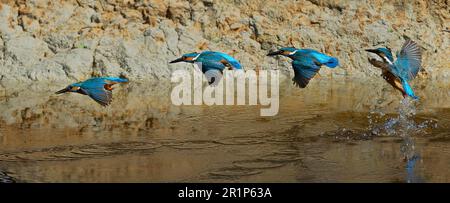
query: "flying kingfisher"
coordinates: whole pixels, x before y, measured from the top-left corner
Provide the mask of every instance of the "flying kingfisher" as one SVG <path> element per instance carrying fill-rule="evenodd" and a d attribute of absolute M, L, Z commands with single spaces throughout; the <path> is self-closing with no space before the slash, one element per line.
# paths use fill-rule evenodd
<path fill-rule="evenodd" d="M 221 52 L 209 51 L 203 51 L 205 52 L 198 53 L 196 52 L 184 54 L 183 56 L 170 62 L 171 63 L 184 62 L 201 64 L 201 70 L 205 75 L 209 71 L 219 71 L 221 74 L 226 68 L 232 70 L 242 70 L 241 64 L 235 59 L 227 54 Z M 208 83 L 211 84 L 216 82 L 215 78 L 211 78 L 213 79 Z"/>
<path fill-rule="evenodd" d="M 61 90 L 58 91 L 54 94 L 60 94 L 68 92 L 73 92 L 85 95 L 87 95 L 97 102 L 103 106 L 106 106 L 110 104 L 112 100 L 112 95 L 113 85 L 119 83 L 125 83 L 129 81 L 127 78 L 121 77 L 95 77 L 89 79 L 82 82 L 74 83 Z"/>
<path fill-rule="evenodd" d="M 292 64 L 294 71 L 294 78 L 292 79 L 295 85 L 301 88 L 305 88 L 308 84 L 310 80 L 314 77 L 319 70 L 322 65 L 326 65 L 327 67 L 334 68 L 340 64 L 337 58 L 329 56 L 314 50 L 310 49 L 297 49 L 293 47 L 284 47 L 274 52 L 270 52 L 267 56 L 283 55 L 292 59 Z"/>
<path fill-rule="evenodd" d="M 381 76 L 390 84 L 396 89 L 402 92 L 403 97 L 405 98 L 408 96 L 415 99 L 418 99 L 408 82 L 415 78 L 421 67 L 421 52 L 420 48 L 413 40 L 407 39 L 404 43 L 399 53 L 397 53 L 397 60 L 394 62 L 393 56 L 390 49 L 386 47 L 387 48 L 367 49 L 366 51 L 377 54 L 383 60 L 381 61 L 373 58 L 368 60 L 371 64 L 383 70 Z"/>

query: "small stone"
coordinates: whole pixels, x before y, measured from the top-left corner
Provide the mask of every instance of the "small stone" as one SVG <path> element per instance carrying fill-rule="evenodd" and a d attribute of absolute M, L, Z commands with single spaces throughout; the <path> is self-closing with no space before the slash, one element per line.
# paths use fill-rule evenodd
<path fill-rule="evenodd" d="M 240 28 L 242 25 L 239 23 L 234 23 L 230 25 L 230 29 L 232 30 L 236 30 Z"/>

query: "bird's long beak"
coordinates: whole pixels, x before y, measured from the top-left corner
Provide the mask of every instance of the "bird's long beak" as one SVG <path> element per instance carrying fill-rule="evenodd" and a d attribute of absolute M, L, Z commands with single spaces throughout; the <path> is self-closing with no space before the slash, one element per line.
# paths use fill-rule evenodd
<path fill-rule="evenodd" d="M 169 62 L 171 63 L 176 63 L 181 62 L 184 60 L 181 58 L 177 58 L 179 59 L 176 59 L 172 61 Z"/>
<path fill-rule="evenodd" d="M 65 88 L 60 90 L 56 92 L 54 93 L 56 94 L 60 94 L 68 92 L 70 90 L 67 88 Z"/>
<path fill-rule="evenodd" d="M 376 53 L 374 54 L 378 53 L 378 50 L 374 49 L 366 49 L 365 51 L 373 53 Z"/>
<path fill-rule="evenodd" d="M 280 50 L 277 51 L 268 53 L 267 56 L 272 56 L 279 55 L 284 52 Z"/>

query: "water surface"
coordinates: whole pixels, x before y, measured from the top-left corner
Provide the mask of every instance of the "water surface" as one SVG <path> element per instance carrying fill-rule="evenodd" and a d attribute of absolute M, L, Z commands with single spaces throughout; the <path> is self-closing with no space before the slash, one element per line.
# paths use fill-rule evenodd
<path fill-rule="evenodd" d="M 317 79 L 306 89 L 293 88 L 290 83 L 281 84 L 280 113 L 273 117 L 260 117 L 260 106 L 187 106 L 177 107 L 170 104 L 168 88 L 151 87 L 143 91 L 149 84 L 138 84 L 120 87 L 115 92 L 113 106 L 104 109 L 80 95 L 49 96 L 44 99 L 25 100 L 34 93 L 16 95 L 2 99 L 2 106 L 8 106 L 3 113 L 4 121 L 0 130 L 0 182 L 253 182 L 450 182 L 450 108 L 448 87 L 440 85 L 415 86 L 421 101 L 402 101 L 400 94 L 384 83 L 370 83 L 343 81 L 329 81 Z"/>

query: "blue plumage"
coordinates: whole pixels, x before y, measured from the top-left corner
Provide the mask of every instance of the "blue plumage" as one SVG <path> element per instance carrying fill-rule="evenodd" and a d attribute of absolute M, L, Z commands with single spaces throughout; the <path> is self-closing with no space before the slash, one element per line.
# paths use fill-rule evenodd
<path fill-rule="evenodd" d="M 395 61 L 394 60 L 392 53 L 390 49 L 386 47 L 386 48 L 384 47 L 380 47 L 382 48 L 378 48 L 377 50 L 384 55 L 387 59 L 387 60 L 391 61 Z"/>
<path fill-rule="evenodd" d="M 230 63 L 233 68 L 238 69 L 242 69 L 242 66 L 241 65 L 237 60 L 230 56 L 224 53 L 218 52 L 212 52 L 212 55 L 216 55 L 216 54 L 224 59 L 229 63 Z"/>
<path fill-rule="evenodd" d="M 414 99 L 418 99 L 418 98 L 414 93 L 414 92 L 407 81 L 403 79 L 402 80 L 402 84 L 403 88 L 407 95 Z"/>
<path fill-rule="evenodd" d="M 220 52 L 209 51 L 205 51 L 200 53 L 193 52 L 195 53 L 189 53 L 182 56 L 182 57 L 172 61 L 170 63 L 184 62 L 193 63 L 202 63 L 203 69 L 202 67 L 202 72 L 206 73 L 205 72 L 211 69 L 214 69 L 222 71 L 227 67 L 229 67 L 233 69 L 242 69 L 241 65 L 237 60 L 230 56 L 224 53 Z"/>
<path fill-rule="evenodd" d="M 407 39 L 403 45 L 400 52 L 397 55 L 397 59 L 395 63 L 390 49 L 386 48 L 369 49 L 365 51 L 374 53 L 381 57 L 383 61 L 381 62 L 374 60 L 369 60 L 372 64 L 382 69 L 383 71 L 383 75 L 387 76 L 388 75 L 396 78 L 392 78 L 386 77 L 384 78 L 393 86 L 401 91 L 405 97 L 410 96 L 411 98 L 418 99 L 411 87 L 410 88 L 409 82 L 416 77 L 421 67 L 421 52 L 420 48 L 413 40 Z M 399 82 L 401 85 L 400 87 Z"/>
<path fill-rule="evenodd" d="M 403 45 L 401 51 L 397 55 L 397 60 L 394 64 L 394 66 L 398 76 L 409 81 L 415 78 L 419 71 L 421 66 L 421 51 L 419 46 L 414 42 L 410 40 L 407 40 Z"/>
<path fill-rule="evenodd" d="M 216 70 L 222 72 L 227 68 L 233 69 L 242 70 L 242 66 L 237 60 L 230 56 L 224 53 L 220 52 L 209 51 L 205 51 L 200 53 L 195 53 L 197 52 L 185 54 L 181 57 L 170 62 L 170 63 L 185 62 L 191 63 L 195 63 L 201 66 L 201 72 L 205 73 L 211 70 Z M 210 81 L 210 85 L 213 81 Z M 219 77 L 221 76 L 216 76 Z"/>
<path fill-rule="evenodd" d="M 73 92 L 78 93 L 89 96 L 93 99 L 98 103 L 104 106 L 106 106 L 110 104 L 112 100 L 112 85 L 119 83 L 125 83 L 129 81 L 128 79 L 120 77 L 95 77 L 84 81 L 72 84 L 61 90 L 55 93 L 58 94 L 69 92 Z"/>
<path fill-rule="evenodd" d="M 316 60 L 323 65 L 324 65 L 330 68 L 334 68 L 338 66 L 339 64 L 339 62 L 337 58 L 329 56 L 311 49 L 304 49 L 300 51 L 302 53 L 303 51 L 304 55 L 310 55 Z M 301 55 L 300 57 L 302 57 Z"/>
<path fill-rule="evenodd" d="M 118 83 L 125 83 L 130 81 L 126 78 L 122 77 L 102 77 L 103 80 L 110 81 Z"/>
<path fill-rule="evenodd" d="M 282 55 L 288 57 L 292 59 L 292 64 L 294 71 L 294 76 L 293 80 L 295 85 L 299 86 L 301 88 L 305 88 L 309 82 L 316 74 L 320 69 L 322 65 L 324 65 L 330 68 L 334 68 L 338 66 L 339 62 L 337 58 L 329 56 L 312 49 L 297 49 L 293 47 L 283 47 L 277 51 L 269 53 L 268 56 Z"/>

